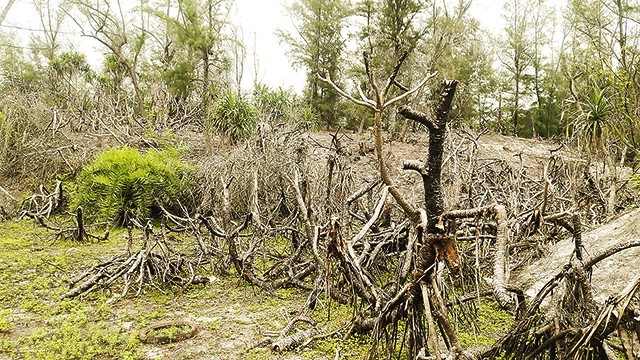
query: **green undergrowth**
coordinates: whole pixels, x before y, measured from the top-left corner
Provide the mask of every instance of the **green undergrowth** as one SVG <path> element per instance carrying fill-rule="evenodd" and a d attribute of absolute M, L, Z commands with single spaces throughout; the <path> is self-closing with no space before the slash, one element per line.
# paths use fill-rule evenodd
<path fill-rule="evenodd" d="M 458 324 L 458 333 L 460 341 L 464 348 L 489 346 L 493 345 L 500 336 L 506 333 L 513 324 L 515 317 L 503 309 L 494 301 L 485 299 L 480 299 L 475 307 L 476 311 L 469 315 L 473 321 L 465 321 Z"/>
<path fill-rule="evenodd" d="M 93 162 L 85 167 L 76 180 L 76 186 L 72 189 L 70 208 L 84 207 L 87 218 L 98 221 L 109 221 L 120 225 L 128 223 L 130 218 L 143 222 L 150 218 L 158 218 L 160 214 L 158 202 L 170 211 L 181 211 L 180 204 L 188 204 L 187 190 L 192 169 L 180 161 L 178 151 L 174 149 L 166 149 L 162 151 L 151 150 L 145 153 L 136 149 L 125 146 L 110 149 L 95 158 Z"/>
<path fill-rule="evenodd" d="M 147 289 L 138 297 L 130 295 L 115 304 L 106 302 L 113 294 L 108 291 L 97 291 L 82 297 L 62 300 L 61 296 L 68 291 L 69 280 L 86 269 L 124 251 L 126 244 L 126 230 L 114 229 L 107 241 L 80 244 L 71 240 L 57 239 L 48 231 L 31 221 L 0 222 L 0 342 L 0 359 L 148 359 L 150 353 L 159 354 L 154 358 L 173 359 L 232 358 L 253 359 L 333 359 L 338 352 L 341 359 L 363 359 L 371 347 L 369 336 L 355 336 L 345 341 L 335 337 L 325 338 L 304 349 L 275 354 L 266 346 L 247 350 L 249 345 L 264 339 L 269 334 L 278 333 L 304 308 L 309 292 L 292 288 L 265 291 L 249 285 L 234 275 L 211 278 L 211 283 L 193 285 L 186 289 L 160 287 Z M 477 307 L 477 315 L 473 326 L 461 321 L 456 323 L 458 332 L 464 347 L 490 345 L 512 323 L 511 317 L 489 301 L 481 301 Z M 142 344 L 137 335 L 145 326 L 172 319 L 192 321 L 200 330 L 194 338 L 163 346 Z M 357 312 L 352 307 L 329 301 L 321 296 L 312 312 L 308 312 L 322 332 L 331 332 L 344 327 Z M 268 245 L 274 255 L 287 256 L 293 249 L 282 239 L 272 239 Z M 181 238 L 169 239 L 179 246 Z M 139 234 L 134 242 L 134 251 L 140 240 Z M 298 330 L 307 329 L 307 325 L 299 324 Z M 267 256 L 265 267 L 273 265 Z"/>

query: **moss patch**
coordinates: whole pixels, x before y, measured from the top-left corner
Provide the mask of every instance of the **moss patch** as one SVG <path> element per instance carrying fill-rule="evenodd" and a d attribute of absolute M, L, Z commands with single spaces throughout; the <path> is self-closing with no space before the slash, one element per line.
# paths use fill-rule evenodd
<path fill-rule="evenodd" d="M 494 344 L 498 338 L 508 330 L 512 326 L 514 319 L 512 315 L 504 310 L 494 301 L 485 299 L 481 299 L 478 303 L 475 316 L 475 321 L 471 324 L 460 325 L 458 334 L 460 341 L 464 348 L 480 346 L 490 346 Z"/>

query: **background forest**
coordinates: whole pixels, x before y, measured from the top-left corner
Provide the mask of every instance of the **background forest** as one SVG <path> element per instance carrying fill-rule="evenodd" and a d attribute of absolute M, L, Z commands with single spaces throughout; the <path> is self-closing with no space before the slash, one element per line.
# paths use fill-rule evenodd
<path fill-rule="evenodd" d="M 277 33 L 283 46 L 287 46 L 292 64 L 308 74 L 302 94 L 256 82 L 251 91 L 241 89 L 244 62 L 255 60 L 246 52 L 236 25 L 231 22 L 232 0 L 142 2 L 136 5 L 102 1 L 60 1 L 35 1 L 41 28 L 31 32 L 28 44 L 23 44 L 20 30 L 2 27 L 0 46 L 3 50 L 0 72 L 2 126 L 1 169 L 6 175 L 19 171 L 18 154 L 34 150 L 47 134 L 55 136 L 55 127 L 68 122 L 77 130 L 115 125 L 115 129 L 132 124 L 151 132 L 193 125 L 210 132 L 223 132 L 235 138 L 248 136 L 260 121 L 287 121 L 304 127 L 342 128 L 360 131 L 371 125 L 370 115 L 340 98 L 316 77 L 325 72 L 352 91 L 364 85 L 348 81 L 362 72 L 360 53 L 371 52 L 382 73 L 389 71 L 404 52 L 408 54 L 407 66 L 397 81 L 410 89 L 427 70 L 438 70 L 440 78 L 455 78 L 461 82 L 453 110 L 454 124 L 496 130 L 503 133 L 526 137 L 579 138 L 583 146 L 633 154 L 638 145 L 638 21 L 640 14 L 637 4 L 627 1 L 570 1 L 560 7 L 544 1 L 508 0 L 501 13 L 486 16 L 503 18 L 506 27 L 497 33 L 488 33 L 469 13 L 470 1 L 449 2 L 411 0 L 391 1 L 296 1 L 286 8 L 296 31 Z M 102 49 L 102 60 L 89 63 L 86 54 L 65 41 L 65 29 L 72 25 Z M 408 126 L 392 115 L 384 126 L 394 133 L 406 131 Z M 220 114 L 227 107 L 243 108 L 236 118 L 223 118 Z M 422 102 L 432 95 L 425 90 Z"/>

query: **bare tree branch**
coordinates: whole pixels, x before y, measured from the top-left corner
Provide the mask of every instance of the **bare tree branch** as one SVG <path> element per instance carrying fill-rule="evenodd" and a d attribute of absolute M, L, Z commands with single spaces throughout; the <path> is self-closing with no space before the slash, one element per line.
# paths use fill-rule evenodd
<path fill-rule="evenodd" d="M 376 105 L 374 101 L 366 97 L 366 96 L 360 87 L 356 85 L 356 87 L 358 91 L 359 95 L 363 101 L 367 102 L 368 103 L 373 106 L 375 106 Z"/>
<path fill-rule="evenodd" d="M 384 109 L 382 96 L 381 96 L 378 85 L 375 78 L 374 70 L 372 66 L 371 60 L 371 56 L 366 50 L 363 54 L 365 65 L 366 70 L 369 78 L 369 82 L 372 88 L 375 95 L 376 108 L 380 109 Z"/>
<path fill-rule="evenodd" d="M 397 109 L 399 114 L 408 119 L 413 120 L 421 124 L 426 126 L 430 131 L 435 130 L 436 126 L 429 118 L 429 116 L 425 113 L 415 110 L 408 106 L 402 106 Z"/>
<path fill-rule="evenodd" d="M 330 77 L 327 72 L 324 77 L 318 74 L 318 78 L 322 81 L 328 84 L 337 92 L 342 96 L 347 99 L 354 103 L 371 109 L 376 110 L 375 106 L 365 101 L 359 100 L 347 93 L 335 84 Z"/>
<path fill-rule="evenodd" d="M 396 64 L 391 75 L 389 77 L 383 93 L 383 97 L 387 96 L 392 84 L 394 84 L 395 81 L 401 66 L 407 58 L 409 54 L 408 51 L 405 50 L 401 55 Z"/>
<path fill-rule="evenodd" d="M 424 161 L 414 160 L 405 160 L 403 163 L 403 169 L 406 170 L 413 170 L 421 174 L 422 175 L 426 174 L 426 170 Z"/>
<path fill-rule="evenodd" d="M 386 108 L 397 102 L 402 100 L 416 92 L 424 86 L 428 80 L 438 75 L 438 71 L 433 71 L 435 72 L 430 73 L 423 78 L 423 79 L 417 86 L 406 92 L 392 99 L 385 102 L 382 108 Z"/>

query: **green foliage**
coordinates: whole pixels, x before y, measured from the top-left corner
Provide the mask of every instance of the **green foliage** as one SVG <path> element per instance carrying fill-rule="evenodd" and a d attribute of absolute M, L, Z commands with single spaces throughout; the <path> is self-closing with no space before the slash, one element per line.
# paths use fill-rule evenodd
<path fill-rule="evenodd" d="M 145 154 L 127 146 L 108 150 L 96 158 L 91 164 L 84 168 L 77 180 L 77 189 L 72 195 L 72 209 L 82 205 L 87 216 L 97 220 L 112 221 L 123 225 L 131 218 L 142 220 L 157 216 L 156 202 L 168 209 L 178 209 L 180 201 L 184 200 L 184 194 L 188 182 L 189 167 L 181 163 L 176 150 L 150 151 Z"/>
<path fill-rule="evenodd" d="M 40 85 L 43 75 L 35 64 L 30 61 L 20 45 L 20 43 L 15 41 L 16 37 L 12 35 L 0 33 L 0 42 L 4 45 L 2 49 L 2 56 L 0 56 L 0 88 L 10 89 L 16 92 L 23 93 L 32 93 L 40 89 Z"/>
<path fill-rule="evenodd" d="M 319 80 L 317 75 L 326 73 L 338 82 L 340 63 L 345 47 L 345 41 L 343 31 L 346 26 L 346 21 L 351 12 L 347 2 L 343 0 L 296 0 L 288 9 L 290 17 L 295 24 L 296 33 L 279 31 L 278 35 L 281 41 L 289 46 L 292 63 L 296 66 L 304 68 L 307 74 L 307 83 L 304 92 L 304 97 L 307 102 L 319 116 L 320 120 L 333 127 L 340 117 L 341 106 L 338 94 Z"/>
<path fill-rule="evenodd" d="M 319 124 L 319 119 L 318 114 L 314 111 L 312 107 L 308 106 L 304 106 L 299 109 L 299 113 L 296 118 L 295 123 L 296 127 L 301 129 L 308 130 L 316 129 Z"/>
<path fill-rule="evenodd" d="M 116 94 L 121 90 L 122 84 L 126 76 L 126 64 L 114 54 L 109 54 L 105 56 L 103 64 L 103 74 L 98 79 L 100 83 L 104 86 L 105 92 L 112 94 Z"/>
<path fill-rule="evenodd" d="M 187 62 L 178 62 L 171 68 L 163 72 L 162 76 L 165 83 L 174 97 L 179 100 L 183 100 L 187 98 L 191 91 L 193 83 L 193 66 Z"/>
<path fill-rule="evenodd" d="M 228 137 L 233 143 L 251 137 L 257 125 L 259 118 L 257 109 L 249 102 L 245 100 L 239 95 L 228 89 L 223 95 L 213 106 L 208 124 L 211 130 Z"/>
<path fill-rule="evenodd" d="M 50 61 L 49 66 L 54 70 L 57 75 L 62 76 L 66 74 L 71 74 L 77 72 L 85 72 L 89 70 L 89 66 L 87 63 L 85 55 L 77 52 L 65 52 Z"/>
<path fill-rule="evenodd" d="M 254 98 L 257 106 L 260 111 L 269 121 L 280 120 L 289 121 L 292 114 L 292 106 L 296 97 L 294 93 L 280 88 L 273 90 L 266 85 L 258 84 L 254 90 Z"/>
<path fill-rule="evenodd" d="M 491 346 L 511 327 L 514 321 L 514 317 L 506 311 L 500 308 L 498 304 L 492 301 L 482 299 L 478 302 L 473 321 L 473 324 L 461 324 L 458 332 L 460 340 L 464 348 L 480 346 Z"/>
<path fill-rule="evenodd" d="M 10 319 L 11 313 L 11 311 L 7 309 L 3 310 L 0 310 L 0 334 L 4 333 L 8 333 L 12 330 L 13 326 L 13 324 Z"/>
<path fill-rule="evenodd" d="M 229 45 L 227 37 L 222 35 L 227 25 L 227 15 L 232 2 L 227 0 L 180 0 L 176 1 L 177 12 L 174 16 L 159 10 L 153 13 L 167 24 L 166 35 L 172 40 L 166 45 L 166 49 L 171 55 L 165 58 L 171 65 L 173 82 L 170 86 L 174 92 L 178 89 L 189 90 L 185 87 L 193 86 L 192 82 L 196 81 L 202 85 L 201 100 L 206 109 L 209 105 L 210 93 L 208 89 L 225 83 L 225 78 L 229 73 L 231 60 L 228 51 Z M 217 70 L 215 74 L 220 78 L 213 78 L 213 67 Z"/>
<path fill-rule="evenodd" d="M 591 88 L 582 106 L 583 112 L 579 114 L 571 124 L 575 133 L 580 136 L 585 138 L 590 146 L 595 145 L 598 149 L 603 145 L 604 135 L 603 133 L 606 129 L 608 125 L 608 118 L 611 112 L 609 104 L 609 99 L 606 88 L 601 88 L 594 84 Z"/>
<path fill-rule="evenodd" d="M 406 0 L 402 1 L 387 0 L 383 1 L 381 12 L 379 17 L 380 45 L 385 45 L 391 47 L 393 54 L 396 58 L 390 60 L 395 62 L 402 51 L 407 51 L 412 52 L 418 42 L 424 35 L 422 29 L 416 29 L 418 21 L 415 19 L 425 7 L 425 2 L 418 0 Z"/>

